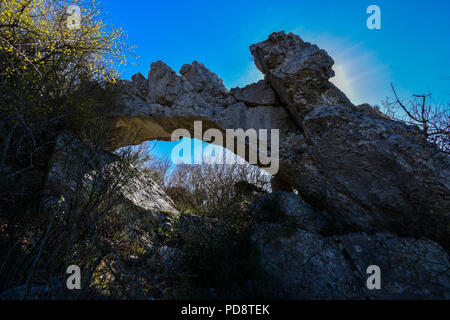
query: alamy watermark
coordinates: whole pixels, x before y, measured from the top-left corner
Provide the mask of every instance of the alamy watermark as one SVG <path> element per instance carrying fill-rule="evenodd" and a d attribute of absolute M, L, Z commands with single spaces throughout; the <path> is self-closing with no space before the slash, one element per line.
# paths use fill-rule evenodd
<path fill-rule="evenodd" d="M 381 10 L 379 6 L 377 5 L 371 5 L 366 9 L 367 14 L 371 14 L 370 15 L 367 19 L 366 24 L 368 29 L 371 30 L 377 29 L 377 30 L 381 29 Z"/>
<path fill-rule="evenodd" d="M 379 266 L 377 265 L 371 265 L 367 267 L 366 273 L 371 275 L 367 278 L 366 285 L 369 290 L 377 289 L 377 290 L 381 289 L 381 270 Z"/>
<path fill-rule="evenodd" d="M 81 10 L 79 6 L 75 5 L 70 5 L 67 9 L 66 13 L 69 15 L 67 19 L 66 24 L 67 28 L 71 30 L 79 30 L 81 27 Z"/>
<path fill-rule="evenodd" d="M 224 150 L 211 144 L 203 148 L 202 141 L 209 142 L 214 142 L 215 145 L 223 146 L 241 158 L 247 160 L 250 164 L 259 166 L 269 173 L 273 175 L 277 173 L 279 169 L 279 129 L 270 129 L 270 135 L 267 129 L 248 129 L 245 131 L 242 129 L 226 129 L 222 131 L 214 128 L 210 128 L 203 133 L 203 126 L 202 121 L 194 121 L 194 151 L 190 140 L 185 139 L 179 140 L 184 137 L 192 138 L 190 132 L 186 129 L 179 128 L 174 131 L 171 136 L 171 141 L 176 141 L 180 140 L 176 146 L 172 149 L 171 156 L 172 162 L 176 164 L 188 163 L 199 164 L 203 163 L 212 164 L 232 164 L 236 163 L 236 159 L 225 156 Z M 225 132 L 225 140 L 223 132 Z M 268 145 L 270 142 L 270 149 Z"/>
<path fill-rule="evenodd" d="M 80 290 L 81 288 L 81 271 L 79 266 L 75 265 L 72 265 L 67 268 L 66 273 L 71 275 L 67 278 L 66 283 L 66 285 L 67 289 L 72 290 L 77 289 L 75 290 Z"/>

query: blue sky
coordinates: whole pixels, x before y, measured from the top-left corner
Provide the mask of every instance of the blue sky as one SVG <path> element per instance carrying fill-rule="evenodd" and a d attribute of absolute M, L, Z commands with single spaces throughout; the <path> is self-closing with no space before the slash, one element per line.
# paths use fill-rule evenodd
<path fill-rule="evenodd" d="M 266 39 L 271 32 L 283 30 L 292 32 L 328 51 L 335 61 L 336 78 L 332 79 L 349 97 L 356 104 L 367 102 L 378 105 L 386 96 L 392 96 L 389 83 L 394 82 L 402 98 L 431 90 L 438 101 L 446 103 L 450 100 L 450 44 L 449 40 L 450 20 L 450 1 L 445 0 L 347 1 L 333 1 L 329 0 L 313 1 L 299 0 L 293 1 L 239 0 L 220 1 L 214 0 L 203 1 L 103 0 L 102 5 L 107 14 L 107 21 L 128 31 L 129 43 L 137 46 L 135 52 L 140 57 L 133 62 L 137 65 L 128 65 L 121 71 L 124 78 L 130 78 L 132 74 L 140 72 L 146 76 L 153 61 L 163 60 L 177 72 L 183 64 L 198 60 L 220 77 L 228 88 L 245 85 L 260 79 L 261 75 L 253 65 L 248 47 L 252 44 Z M 381 30 L 369 30 L 366 26 L 367 17 L 366 8 L 374 3 L 381 8 Z"/>

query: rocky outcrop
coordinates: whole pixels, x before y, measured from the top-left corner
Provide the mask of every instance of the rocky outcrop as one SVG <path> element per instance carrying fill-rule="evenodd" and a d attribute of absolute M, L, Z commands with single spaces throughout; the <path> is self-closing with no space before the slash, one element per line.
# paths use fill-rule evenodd
<path fill-rule="evenodd" d="M 303 121 L 304 131 L 307 147 L 303 156 L 292 158 L 293 163 L 297 163 L 299 170 L 298 182 L 296 186 L 302 195 L 312 203 L 324 206 L 341 221 L 345 221 L 359 229 L 367 232 L 387 230 L 405 236 L 419 237 L 423 236 L 440 241 L 447 246 L 448 236 L 450 196 L 449 192 L 450 170 L 448 156 L 438 151 L 436 147 L 426 142 L 417 128 L 359 112 L 345 106 L 319 106 L 307 115 Z"/>
<path fill-rule="evenodd" d="M 84 206 L 84 210 L 89 210 L 88 204 L 109 206 L 109 210 L 121 209 L 127 211 L 145 212 L 152 215 L 162 223 L 169 217 L 177 213 L 172 201 L 156 183 L 137 169 L 133 168 L 127 161 L 114 154 L 102 150 L 94 149 L 85 144 L 75 135 L 65 132 L 58 137 L 52 158 L 44 192 L 44 206 L 56 208 L 62 212 L 68 212 L 75 202 L 79 208 Z"/>
<path fill-rule="evenodd" d="M 235 101 L 224 86 L 222 80 L 217 77 L 217 75 L 206 69 L 204 65 L 195 61 L 191 64 L 184 64 L 180 70 L 181 77 L 161 61 L 159 61 L 152 64 L 148 77 L 148 89 L 147 102 L 150 104 L 154 103 L 166 106 L 195 107 L 204 107 L 217 105 L 222 106 L 233 104 Z"/>
<path fill-rule="evenodd" d="M 250 50 L 254 59 L 256 67 L 264 74 L 266 79 L 292 114 L 298 125 L 302 126 L 302 118 L 317 105 L 342 105 L 353 106 L 347 97 L 328 80 L 335 75 L 332 67 L 334 63 L 332 59 L 325 51 L 320 49 L 316 46 L 304 41 L 299 37 L 291 33 L 278 32 L 270 35 L 268 39 L 260 43 L 250 46 Z"/>
<path fill-rule="evenodd" d="M 286 159 L 298 174 L 292 184 L 306 199 L 317 206 L 323 206 L 339 219 L 365 231 L 378 231 L 387 230 L 410 236 L 425 236 L 441 241 L 448 247 L 450 192 L 449 186 L 450 176 L 449 156 L 437 150 L 436 146 L 427 143 L 417 128 L 387 119 L 375 111 L 367 112 L 367 108 L 356 108 L 328 80 L 334 73 L 331 68 L 333 61 L 323 50 L 303 41 L 296 35 L 281 32 L 272 34 L 269 39 L 250 47 L 257 67 L 263 72 L 302 130 L 304 142 L 301 154 L 296 153 L 287 155 Z"/>
<path fill-rule="evenodd" d="M 118 84 L 120 97 L 111 109 L 108 150 L 156 139 L 169 140 L 174 129 L 183 128 L 192 134 L 194 120 L 203 120 L 203 131 L 210 128 L 229 129 L 280 129 L 280 169 L 274 178 L 274 189 L 297 191 L 299 195 L 281 191 L 265 194 L 253 203 L 252 212 L 255 222 L 251 237 L 259 248 L 267 276 L 266 297 L 289 299 L 366 299 L 427 298 L 448 299 L 450 290 L 450 267 L 447 251 L 450 247 L 450 157 L 427 141 L 418 128 L 394 121 L 369 104 L 354 106 L 341 91 L 328 80 L 334 75 L 332 58 L 324 51 L 291 33 L 277 32 L 264 41 L 249 47 L 256 65 L 266 77 L 257 83 L 228 91 L 219 77 L 197 61 L 183 65 L 178 74 L 162 61 L 152 63 L 147 79 L 141 74 L 134 75 L 131 81 L 121 80 Z M 165 230 L 170 232 L 169 218 L 177 213 L 170 198 L 150 179 L 115 155 L 102 149 L 90 147 L 72 134 L 64 133 L 57 141 L 46 184 L 44 205 L 66 212 L 74 201 L 91 204 L 89 197 L 100 193 L 107 196 L 100 201 L 112 202 L 122 210 L 152 215 L 158 226 L 166 224 Z M 181 238 L 187 241 L 202 228 L 221 228 L 216 221 L 191 215 L 181 215 L 178 221 Z M 371 265 L 380 266 L 382 274 L 381 290 L 370 290 L 366 287 L 367 267 Z M 152 263 L 172 265 L 179 248 L 168 246 L 159 249 L 148 246 L 159 253 Z M 243 193 L 247 188 L 235 187 Z"/>
<path fill-rule="evenodd" d="M 181 67 L 180 72 L 182 79 L 186 79 L 192 87 L 194 92 L 199 96 L 201 96 L 203 101 L 196 102 L 196 104 L 201 104 L 212 105 L 216 104 L 222 106 L 226 106 L 235 103 L 235 101 L 223 84 L 223 81 L 214 73 L 209 70 L 202 64 L 196 61 L 191 64 L 186 64 Z"/>
<path fill-rule="evenodd" d="M 360 233 L 352 233 L 334 236 L 323 236 L 316 222 L 321 220 L 304 201 L 292 193 L 277 192 L 258 199 L 253 206 L 253 211 L 259 222 L 253 227 L 253 239 L 258 246 L 261 253 L 263 266 L 266 273 L 266 297 L 277 299 L 447 299 L 450 291 L 450 266 L 447 253 L 437 244 L 428 240 L 419 240 L 411 238 L 400 238 L 387 233 L 378 233 L 371 235 Z M 366 284 L 368 277 L 367 268 L 372 265 L 378 266 L 381 271 L 381 288 L 369 290 Z M 267 202 L 270 196 L 270 210 Z"/>
<path fill-rule="evenodd" d="M 234 88 L 229 93 L 216 75 L 197 62 L 183 66 L 178 74 L 161 61 L 153 63 L 147 81 L 138 75 L 130 82 L 125 81 L 120 84 L 123 95 L 112 117 L 111 149 L 152 139 L 169 140 L 174 129 L 184 128 L 193 133 L 193 120 L 203 120 L 203 130 L 213 127 L 221 129 L 229 128 L 280 129 L 280 169 L 276 178 L 283 190 L 295 189 L 313 207 L 327 212 L 337 221 L 348 229 L 367 232 L 392 232 L 402 236 L 431 238 L 449 248 L 450 196 L 450 156 L 439 151 L 435 145 L 428 143 L 418 129 L 390 119 L 374 108 L 366 105 L 356 107 L 329 80 L 334 75 L 332 58 L 324 51 L 291 33 L 278 32 L 270 35 L 268 39 L 250 47 L 256 66 L 264 73 L 265 79 L 244 88 Z"/>

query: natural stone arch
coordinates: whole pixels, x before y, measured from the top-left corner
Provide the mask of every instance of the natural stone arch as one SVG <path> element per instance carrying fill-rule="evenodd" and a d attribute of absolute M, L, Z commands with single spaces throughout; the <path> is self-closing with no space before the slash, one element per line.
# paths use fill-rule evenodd
<path fill-rule="evenodd" d="M 162 62 L 153 63 L 147 79 L 140 74 L 133 76 L 132 80 L 118 83 L 123 94 L 116 111 L 111 115 L 110 149 L 154 139 L 168 140 L 173 130 L 179 128 L 192 130 L 193 120 L 204 120 L 205 127 L 231 128 L 280 129 L 280 168 L 278 178 L 297 189 L 302 197 L 315 206 L 325 209 L 336 219 L 356 229 L 368 232 L 387 231 L 414 237 L 424 236 L 438 241 L 449 247 L 450 168 L 448 156 L 426 141 L 418 129 L 390 119 L 372 108 L 354 106 L 341 91 L 328 80 L 335 74 L 332 69 L 333 61 L 326 52 L 290 33 L 279 32 L 271 35 L 267 40 L 250 47 L 256 66 L 265 74 L 265 79 L 244 88 L 235 88 L 229 92 L 218 77 L 198 62 L 182 66 L 179 75 Z"/>
<path fill-rule="evenodd" d="M 184 129 L 189 133 L 186 137 L 202 139 L 203 135 L 210 129 L 217 129 L 222 133 L 223 141 L 211 140 L 206 142 L 219 145 L 230 150 L 231 152 L 236 153 L 237 149 L 237 136 L 243 136 L 236 133 L 236 136 L 230 135 L 225 129 L 242 129 L 243 132 L 249 129 L 255 129 L 257 133 L 259 129 L 268 129 L 266 134 L 258 135 L 258 142 L 254 144 L 245 143 L 245 156 L 239 155 L 247 161 L 250 161 L 249 156 L 251 149 L 257 154 L 262 142 L 269 150 L 271 145 L 270 129 L 275 127 L 272 123 L 256 122 L 249 124 L 244 118 L 250 116 L 254 113 L 266 116 L 271 115 L 273 120 L 283 116 L 282 120 L 292 124 L 285 112 L 282 108 L 275 108 L 269 107 L 263 111 L 259 109 L 248 110 L 241 102 L 235 106 L 231 106 L 226 112 L 230 115 L 242 111 L 248 114 L 242 118 L 232 117 L 233 121 L 229 121 L 219 118 L 215 121 L 201 117 L 190 116 L 182 117 L 151 117 L 147 118 L 139 117 L 118 117 L 112 120 L 111 125 L 111 136 L 109 148 L 113 150 L 129 145 L 137 145 L 150 140 L 171 141 L 173 132 L 178 129 Z M 197 121 L 201 121 L 201 131 L 195 130 L 194 126 Z M 257 165 L 263 168 L 266 167 L 263 163 L 250 163 Z M 228 145 L 227 141 L 233 141 L 234 138 L 233 148 Z M 199 138 L 195 135 L 200 133 Z M 231 111 L 234 107 L 235 111 Z M 234 122 L 235 119 L 239 120 Z"/>

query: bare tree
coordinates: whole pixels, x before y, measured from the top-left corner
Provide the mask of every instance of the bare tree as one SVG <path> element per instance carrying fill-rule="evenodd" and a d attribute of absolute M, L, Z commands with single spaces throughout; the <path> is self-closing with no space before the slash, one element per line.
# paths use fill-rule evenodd
<path fill-rule="evenodd" d="M 242 193 L 251 193 L 252 190 L 265 191 L 269 190 L 270 184 L 271 176 L 265 173 L 257 167 L 246 163 L 236 163 L 234 164 L 212 164 L 190 165 L 187 164 L 179 165 L 168 173 L 165 187 L 167 192 L 180 206 L 180 210 L 185 210 L 218 215 L 225 213 L 233 206 L 239 205 L 239 197 L 245 195 Z"/>
<path fill-rule="evenodd" d="M 450 152 L 450 106 L 437 103 L 432 99 L 432 93 L 418 95 L 414 95 L 407 101 L 400 99 L 395 89 L 393 84 L 391 84 L 395 99 L 386 99 L 383 104 L 386 112 L 391 118 L 402 121 L 411 125 L 416 125 L 420 128 L 424 135 L 424 139 L 438 145 L 441 150 L 448 153 Z"/>

